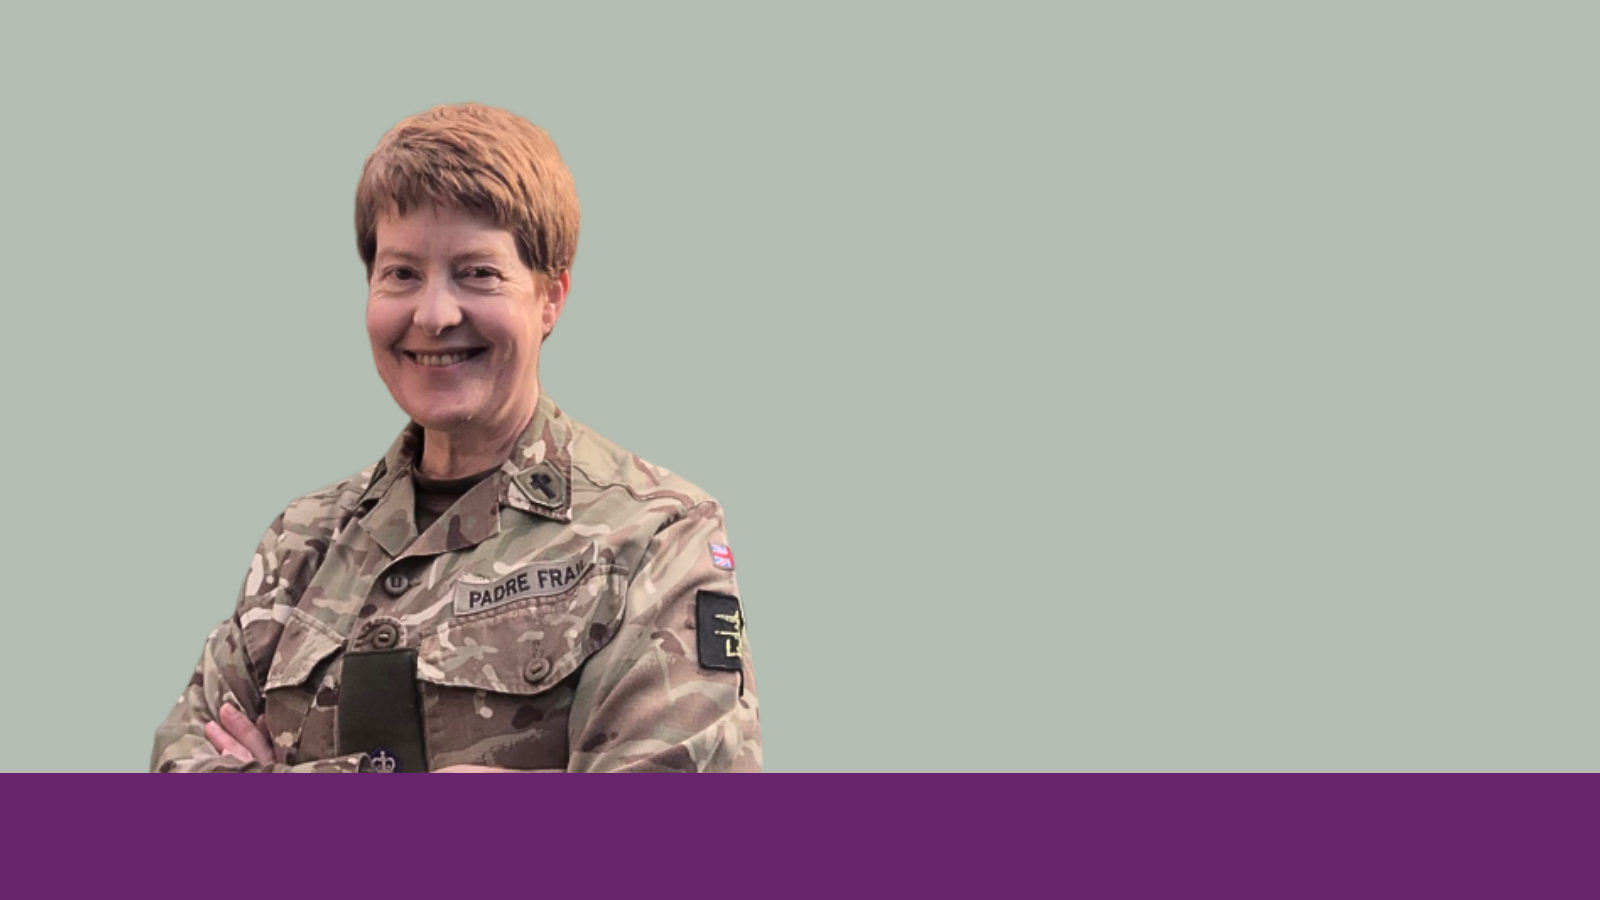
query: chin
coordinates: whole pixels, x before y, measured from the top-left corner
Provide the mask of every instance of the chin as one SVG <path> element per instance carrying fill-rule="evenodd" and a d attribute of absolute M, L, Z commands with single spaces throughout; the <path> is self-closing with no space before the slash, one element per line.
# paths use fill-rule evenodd
<path fill-rule="evenodd" d="M 442 432 L 454 432 L 469 428 L 482 420 L 482 412 L 480 404 L 465 402 L 441 402 L 444 398 L 433 398 L 432 402 L 412 403 L 399 403 L 403 411 L 413 420 L 427 430 Z"/>
<path fill-rule="evenodd" d="M 420 410 L 414 413 L 410 413 L 410 417 L 425 429 L 437 432 L 452 433 L 468 429 L 478 422 L 480 417 L 474 415 L 469 411 Z"/>

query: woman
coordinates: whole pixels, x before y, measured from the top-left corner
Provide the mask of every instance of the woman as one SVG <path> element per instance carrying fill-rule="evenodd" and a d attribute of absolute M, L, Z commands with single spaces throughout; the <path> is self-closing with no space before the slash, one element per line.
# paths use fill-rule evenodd
<path fill-rule="evenodd" d="M 367 328 L 378 373 L 411 422 L 378 464 L 295 501 L 272 523 L 254 556 L 234 615 L 211 634 L 189 685 L 157 734 L 151 766 L 156 771 L 759 771 L 761 758 L 755 686 L 721 508 L 699 488 L 637 458 L 568 417 L 539 389 L 538 352 L 565 308 L 580 212 L 570 175 L 545 132 L 506 111 L 471 104 L 436 108 L 397 124 L 367 159 L 357 193 L 357 239 L 369 282 Z"/>

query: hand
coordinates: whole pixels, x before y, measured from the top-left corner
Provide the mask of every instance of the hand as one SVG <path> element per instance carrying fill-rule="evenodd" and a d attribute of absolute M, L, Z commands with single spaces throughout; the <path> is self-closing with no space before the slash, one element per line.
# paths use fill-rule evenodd
<path fill-rule="evenodd" d="M 270 739 L 264 724 L 264 715 L 257 718 L 253 724 L 241 711 L 230 704 L 224 704 L 218 722 L 207 722 L 204 727 L 205 737 L 219 753 L 232 756 L 245 762 L 258 762 L 271 765 L 275 760 Z"/>

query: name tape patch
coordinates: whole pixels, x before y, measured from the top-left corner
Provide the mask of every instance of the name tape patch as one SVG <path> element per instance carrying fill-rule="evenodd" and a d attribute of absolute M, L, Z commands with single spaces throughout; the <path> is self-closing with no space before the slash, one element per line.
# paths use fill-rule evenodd
<path fill-rule="evenodd" d="M 568 560 L 531 563 L 495 580 L 483 582 L 461 580 L 455 585 L 453 607 L 456 615 L 468 615 L 500 607 L 513 602 L 533 597 L 553 596 L 571 590 L 591 567 L 587 559 L 576 558 Z"/>

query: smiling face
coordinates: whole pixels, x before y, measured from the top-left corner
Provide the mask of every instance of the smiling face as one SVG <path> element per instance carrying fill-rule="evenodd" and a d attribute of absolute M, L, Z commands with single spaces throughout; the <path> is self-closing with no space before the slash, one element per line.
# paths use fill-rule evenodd
<path fill-rule="evenodd" d="M 521 260 L 511 233 L 476 215 L 459 210 L 431 207 L 378 220 L 366 318 L 368 333 L 379 374 L 399 406 L 425 429 L 468 443 L 496 444 L 521 431 L 530 418 L 539 396 L 538 361 L 541 344 L 559 316 L 566 296 L 567 274 L 555 281 L 527 267 Z"/>

